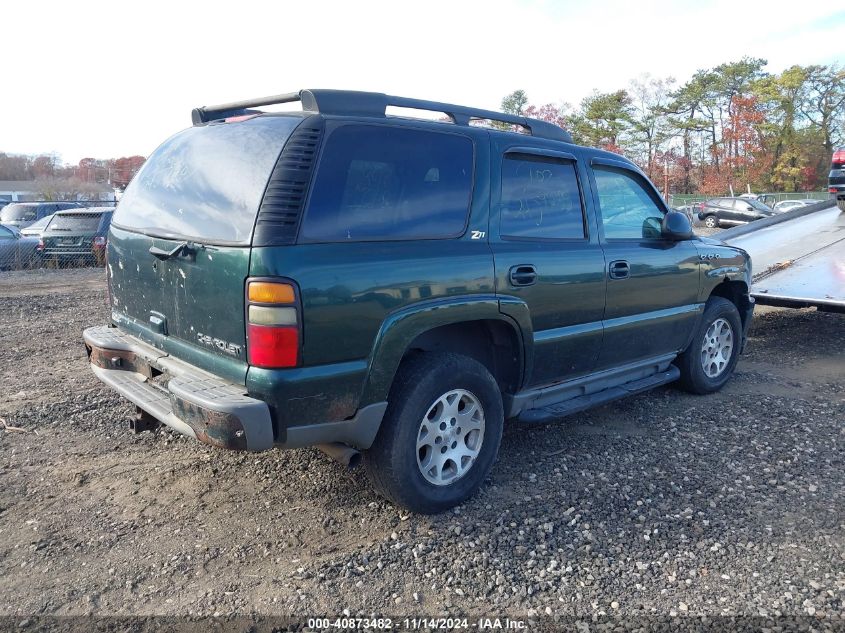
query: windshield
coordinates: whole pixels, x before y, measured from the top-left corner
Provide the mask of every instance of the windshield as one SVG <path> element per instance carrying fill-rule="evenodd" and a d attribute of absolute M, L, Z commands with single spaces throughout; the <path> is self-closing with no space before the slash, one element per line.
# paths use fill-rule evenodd
<path fill-rule="evenodd" d="M 750 199 L 746 201 L 755 209 L 761 211 L 771 211 L 771 208 L 757 200 Z"/>
<path fill-rule="evenodd" d="M 269 178 L 286 140 L 303 118 L 288 116 L 264 116 L 233 123 L 215 123 L 186 129 L 164 142 L 149 158 L 127 188 L 115 213 L 114 225 L 137 230 L 153 235 L 249 245 L 258 210 Z"/>
<path fill-rule="evenodd" d="M 0 219 L 2 222 L 25 221 L 35 220 L 37 216 L 37 207 L 33 205 L 17 204 L 9 204 L 0 211 Z"/>
<path fill-rule="evenodd" d="M 66 231 L 89 232 L 95 232 L 99 227 L 102 216 L 100 213 L 86 214 L 74 213 L 72 214 L 56 214 L 47 228 L 48 231 Z"/>

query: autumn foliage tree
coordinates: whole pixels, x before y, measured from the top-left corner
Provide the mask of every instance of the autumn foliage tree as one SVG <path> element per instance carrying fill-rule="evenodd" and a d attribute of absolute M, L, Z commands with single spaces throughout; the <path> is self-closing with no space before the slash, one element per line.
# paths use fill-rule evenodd
<path fill-rule="evenodd" d="M 62 166 L 56 155 L 40 155 L 32 156 L 7 154 L 0 152 L 0 180 L 13 181 L 27 181 L 50 182 L 48 189 L 55 188 L 55 182 L 68 181 L 68 186 L 77 183 L 90 183 L 125 188 L 143 164 L 146 158 L 138 155 L 113 159 L 82 158 L 76 165 Z"/>
<path fill-rule="evenodd" d="M 845 67 L 838 65 L 793 66 L 779 73 L 768 73 L 764 59 L 747 58 L 698 71 L 687 81 L 677 86 L 672 78 L 661 79 L 645 75 L 630 82 L 626 89 L 589 95 L 576 107 L 532 104 L 523 90 L 508 95 L 508 105 L 523 114 L 552 122 L 570 130 L 576 142 L 621 153 L 633 160 L 656 182 L 662 185 L 664 169 L 670 170 L 670 190 L 675 193 L 725 194 L 747 190 L 786 191 L 817 190 L 825 187 L 832 150 L 845 142 Z"/>

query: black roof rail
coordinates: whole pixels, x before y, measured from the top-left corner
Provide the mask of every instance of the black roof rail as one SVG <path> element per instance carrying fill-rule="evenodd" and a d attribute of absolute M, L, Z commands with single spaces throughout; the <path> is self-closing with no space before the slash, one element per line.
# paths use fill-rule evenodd
<path fill-rule="evenodd" d="M 530 132 L 532 136 L 573 143 L 571 135 L 561 127 L 539 119 L 433 101 L 393 96 L 370 92 L 321 89 L 312 89 L 296 92 L 196 108 L 192 112 L 192 123 L 197 125 L 224 118 L 260 112 L 251 109 L 263 106 L 296 102 L 301 102 L 303 111 L 317 113 L 343 115 L 386 116 L 386 107 L 391 106 L 445 113 L 456 125 L 469 125 L 472 119 L 487 119 L 521 126 Z"/>

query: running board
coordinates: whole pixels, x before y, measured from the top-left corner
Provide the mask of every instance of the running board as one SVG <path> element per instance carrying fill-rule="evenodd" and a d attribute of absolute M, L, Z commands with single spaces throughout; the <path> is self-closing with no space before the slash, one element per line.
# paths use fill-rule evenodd
<path fill-rule="evenodd" d="M 545 423 L 628 396 L 644 392 L 661 385 L 673 382 L 680 377 L 679 369 L 671 364 L 668 369 L 653 375 L 616 386 L 595 393 L 579 396 L 543 407 L 524 410 L 516 419 L 521 423 Z"/>

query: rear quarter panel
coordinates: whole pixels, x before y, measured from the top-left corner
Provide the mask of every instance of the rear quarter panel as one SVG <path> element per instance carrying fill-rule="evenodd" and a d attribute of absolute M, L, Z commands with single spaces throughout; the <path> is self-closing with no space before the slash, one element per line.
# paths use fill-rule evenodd
<path fill-rule="evenodd" d="M 494 293 L 492 256 L 486 242 L 460 238 L 456 240 L 430 240 L 414 242 L 320 244 L 254 249 L 250 275 L 266 277 L 283 276 L 295 280 L 299 286 L 302 300 L 302 368 L 286 370 L 249 369 L 246 386 L 275 406 L 277 417 L 289 424 L 303 424 L 344 419 L 369 402 L 361 400 L 368 376 L 375 371 L 382 387 L 392 381 L 392 364 L 389 379 L 383 375 L 382 357 L 374 354 L 375 343 L 385 323 L 393 314 L 430 310 L 438 299 L 461 298 L 463 304 L 477 296 L 479 304 L 488 304 Z M 419 333 L 443 323 L 439 315 L 412 323 L 413 332 Z M 490 315 L 480 306 L 479 311 L 463 310 L 460 319 L 466 319 L 479 314 Z M 387 394 L 376 388 L 371 399 L 375 401 Z M 448 301 L 440 310 L 448 310 Z M 413 337 L 410 330 L 404 338 Z"/>

